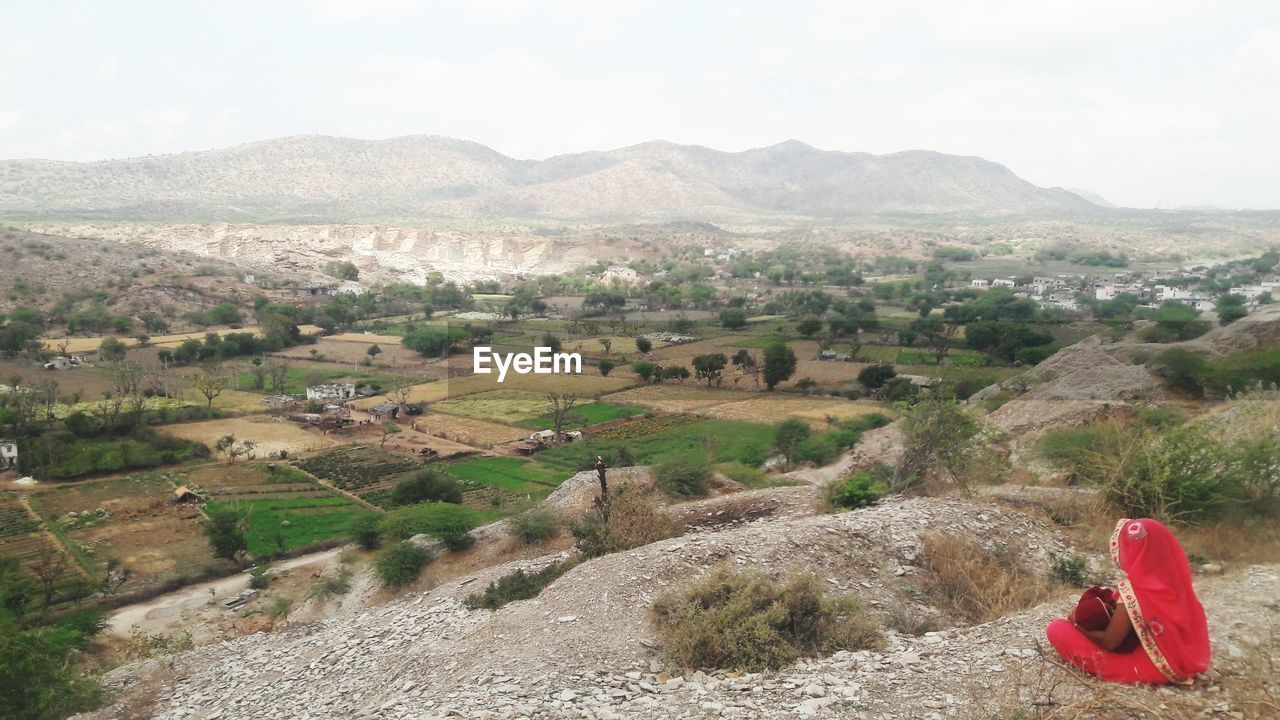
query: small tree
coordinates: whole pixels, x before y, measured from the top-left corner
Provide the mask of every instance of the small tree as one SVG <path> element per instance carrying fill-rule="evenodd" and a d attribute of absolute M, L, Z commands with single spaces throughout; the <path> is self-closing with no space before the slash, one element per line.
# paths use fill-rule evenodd
<path fill-rule="evenodd" d="M 772 390 L 780 383 L 790 378 L 794 373 L 797 363 L 797 359 L 793 351 L 782 340 L 774 340 L 764 351 L 763 376 L 768 389 Z"/>
<path fill-rule="evenodd" d="M 109 336 L 101 340 L 98 350 L 98 356 L 103 362 L 112 363 L 120 362 L 125 359 L 127 351 L 127 347 L 124 342 L 115 337 Z"/>
<path fill-rule="evenodd" d="M 381 545 L 381 533 L 379 525 L 379 515 L 372 513 L 364 513 L 355 517 L 349 528 L 349 532 L 353 540 L 362 548 L 371 550 L 376 549 Z"/>
<path fill-rule="evenodd" d="M 203 370 L 201 375 L 192 381 L 193 386 L 207 400 L 207 407 L 211 412 L 212 402 L 228 387 L 228 378 L 215 366 L 209 366 Z"/>
<path fill-rule="evenodd" d="M 241 560 L 247 551 L 247 542 L 244 532 L 246 520 L 243 513 L 235 509 L 223 508 L 208 511 L 209 519 L 203 528 L 210 543 L 214 556 L 235 562 Z"/>
<path fill-rule="evenodd" d="M 669 494 L 681 497 L 700 497 L 706 495 L 711 477 L 711 470 L 705 463 L 680 459 L 670 461 L 657 465 L 654 469 L 654 475 L 657 485 Z"/>
<path fill-rule="evenodd" d="M 728 358 L 722 353 L 713 353 L 694 356 L 692 364 L 696 378 L 706 380 L 707 384 L 717 386 L 721 384 L 724 370 L 728 363 Z"/>
<path fill-rule="evenodd" d="M 390 436 L 401 433 L 402 429 L 396 424 L 389 422 L 384 422 L 381 426 L 381 434 L 379 446 L 380 448 L 384 447 L 386 442 Z"/>
<path fill-rule="evenodd" d="M 373 344 L 367 348 L 366 353 L 368 357 L 372 360 L 376 358 L 376 356 L 382 353 L 381 348 L 377 344 Z"/>
<path fill-rule="evenodd" d="M 648 361 L 640 361 L 633 364 L 632 369 L 643 382 L 648 382 L 656 376 L 660 370 L 660 366 L 655 363 Z"/>
<path fill-rule="evenodd" d="M 882 387 L 890 380 L 894 378 L 897 374 L 893 366 L 889 364 L 878 364 L 869 366 L 863 369 L 858 376 L 858 381 L 864 386 L 871 389 L 876 389 Z"/>
<path fill-rule="evenodd" d="M 608 355 L 611 351 L 612 339 L 606 337 L 599 340 L 601 346 L 605 354 Z"/>
<path fill-rule="evenodd" d="M 568 418 L 571 411 L 578 399 L 578 394 L 548 393 L 547 397 L 549 405 L 549 415 L 551 416 L 553 429 L 557 438 L 561 437 Z"/>
<path fill-rule="evenodd" d="M 401 542 L 382 550 L 375 562 L 375 571 L 381 581 L 386 585 L 396 587 L 407 585 L 417 581 L 422 569 L 433 559 L 428 551 L 410 542 Z"/>
<path fill-rule="evenodd" d="M 803 444 L 811 436 L 811 428 L 807 422 L 798 418 L 788 418 L 778 425 L 775 435 L 775 447 L 783 456 L 788 468 L 793 464 Z"/>
<path fill-rule="evenodd" d="M 610 373 L 617 365 L 613 360 L 603 359 L 598 364 L 598 368 L 602 377 L 607 377 Z"/>
<path fill-rule="evenodd" d="M 397 505 L 410 505 L 423 502 L 446 502 L 460 504 L 463 500 L 463 490 L 458 482 L 433 470 L 421 470 L 412 477 L 398 483 L 392 490 L 392 502 Z"/>
<path fill-rule="evenodd" d="M 904 436 L 904 452 L 895 470 L 890 490 L 900 492 L 921 482 L 930 467 L 939 467 L 955 473 L 961 469 L 968 455 L 969 443 L 979 430 L 977 423 L 956 401 L 952 392 L 945 388 L 926 393 L 914 402 L 901 404 L 902 415 L 901 424 Z"/>
<path fill-rule="evenodd" d="M 728 329 L 741 329 L 747 325 L 747 315 L 745 309 L 738 307 L 732 307 L 722 310 L 719 317 L 722 326 Z"/>
<path fill-rule="evenodd" d="M 819 318 L 810 316 L 799 321 L 796 326 L 797 331 L 803 336 L 807 338 L 811 337 L 821 330 L 823 325 Z"/>
<path fill-rule="evenodd" d="M 268 362 L 267 367 L 267 372 L 269 376 L 271 389 L 274 394 L 284 394 L 287 388 L 290 368 L 290 364 L 280 360 L 273 360 Z"/>
<path fill-rule="evenodd" d="M 635 346 L 637 351 L 641 353 L 649 353 L 652 349 L 652 342 L 646 337 L 639 336 L 635 338 Z"/>

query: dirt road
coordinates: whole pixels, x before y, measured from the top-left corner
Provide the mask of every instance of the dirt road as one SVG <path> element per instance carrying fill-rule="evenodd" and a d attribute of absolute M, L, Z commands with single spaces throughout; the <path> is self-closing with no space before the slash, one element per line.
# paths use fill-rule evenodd
<path fill-rule="evenodd" d="M 234 575 L 186 587 L 150 600 L 118 609 L 108 617 L 108 633 L 124 637 L 129 635 L 133 627 L 137 626 L 145 633 L 164 632 L 170 623 L 181 618 L 184 613 L 193 613 L 207 608 L 212 600 L 221 609 L 220 603 L 248 588 L 249 573 L 243 572 Z M 316 564 L 334 562 L 343 548 L 339 547 L 282 561 L 272 566 L 273 573 Z"/>

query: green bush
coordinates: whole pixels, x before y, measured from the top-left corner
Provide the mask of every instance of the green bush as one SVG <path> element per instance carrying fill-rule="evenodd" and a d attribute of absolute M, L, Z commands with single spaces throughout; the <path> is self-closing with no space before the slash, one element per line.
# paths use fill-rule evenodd
<path fill-rule="evenodd" d="M 492 582 L 482 591 L 468 596 L 464 601 L 465 606 L 471 609 L 486 609 L 495 610 L 511 602 L 537 597 L 542 590 L 578 564 L 578 560 L 566 560 L 552 563 L 541 570 L 533 573 L 527 573 L 519 569 L 502 577 L 496 582 Z"/>
<path fill-rule="evenodd" d="M 443 502 L 461 504 L 463 500 L 463 489 L 457 481 L 433 470 L 422 470 L 413 476 L 396 484 L 391 493 L 392 502 L 396 505 L 410 505 L 425 502 Z"/>
<path fill-rule="evenodd" d="M 716 466 L 716 470 L 730 479 L 750 489 L 757 489 L 771 487 L 776 484 L 773 478 L 758 468 L 738 462 L 728 462 Z"/>
<path fill-rule="evenodd" d="M 813 575 L 798 575 L 781 584 L 754 570 L 736 571 L 723 568 L 685 589 L 661 597 L 653 604 L 653 618 L 667 661 L 676 667 L 693 668 L 713 667 L 756 672 L 783 668 L 803 656 L 825 655 L 836 651 L 878 648 L 883 643 L 880 628 L 866 616 L 859 602 L 852 596 L 828 597 L 822 583 Z"/>
<path fill-rule="evenodd" d="M 561 524 L 561 518 L 555 513 L 549 510 L 535 509 L 524 512 L 508 521 L 508 533 L 526 544 L 536 544 L 554 537 L 559 532 Z"/>
<path fill-rule="evenodd" d="M 654 467 L 653 471 L 657 486 L 669 494 L 678 497 L 701 497 L 707 494 L 711 473 L 706 463 L 692 460 L 679 459 L 663 463 Z"/>
<path fill-rule="evenodd" d="M 853 509 L 869 506 L 878 500 L 883 494 L 882 488 L 869 473 L 857 473 L 841 480 L 833 481 L 826 486 L 825 497 L 829 506 L 836 509 Z"/>
<path fill-rule="evenodd" d="M 1092 584 L 1085 578 L 1085 572 L 1087 565 L 1087 559 L 1083 556 L 1071 554 L 1065 555 L 1052 554 L 1050 575 L 1056 580 L 1072 587 L 1087 587 Z"/>
<path fill-rule="evenodd" d="M 270 584 L 270 578 L 269 574 L 270 568 L 268 565 L 260 565 L 250 569 L 250 576 L 249 587 L 253 589 L 266 589 Z"/>
<path fill-rule="evenodd" d="M 381 551 L 374 564 L 375 572 L 384 585 L 398 587 L 410 584 L 417 580 L 422 570 L 433 558 L 428 551 L 410 542 L 400 542 Z"/>
<path fill-rule="evenodd" d="M 349 530 L 352 540 L 361 547 L 369 550 L 376 549 L 381 546 L 382 534 L 380 526 L 381 520 L 380 516 L 371 513 L 367 513 L 356 516 L 352 521 Z"/>
<path fill-rule="evenodd" d="M 381 528 L 384 537 L 401 540 L 406 539 L 418 534 L 425 534 L 444 541 L 444 537 L 451 537 L 458 533 L 460 528 L 465 527 L 467 532 L 478 525 L 480 517 L 477 511 L 469 507 L 445 503 L 426 503 L 395 509 L 382 517 Z"/>

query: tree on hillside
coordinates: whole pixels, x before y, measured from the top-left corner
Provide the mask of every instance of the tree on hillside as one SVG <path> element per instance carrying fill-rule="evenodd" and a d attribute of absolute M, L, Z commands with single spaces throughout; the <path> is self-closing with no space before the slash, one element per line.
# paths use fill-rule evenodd
<path fill-rule="evenodd" d="M 754 355 L 748 349 L 739 349 L 732 359 L 733 364 L 738 371 L 744 375 L 751 375 L 754 379 L 755 384 L 758 388 L 760 379 L 760 367 Z"/>
<path fill-rule="evenodd" d="M 967 457 L 970 442 L 977 434 L 979 429 L 976 422 L 955 399 L 952 393 L 944 389 L 929 392 L 913 402 L 900 404 L 902 412 L 901 426 L 904 434 L 904 452 L 895 470 L 891 487 L 892 492 L 901 492 L 921 482 L 930 468 L 936 467 L 955 473 L 961 470 Z"/>
<path fill-rule="evenodd" d="M 370 360 L 375 359 L 377 355 L 381 354 L 382 352 L 381 348 L 377 344 L 373 344 L 367 348 L 366 353 Z"/>
<path fill-rule="evenodd" d="M 661 368 L 658 365 L 649 361 L 640 361 L 633 364 L 633 370 L 640 379 L 645 382 L 649 382 Z"/>
<path fill-rule="evenodd" d="M 1216 309 L 1220 324 L 1225 326 L 1247 315 L 1248 311 L 1245 305 L 1245 299 L 1241 296 L 1233 294 L 1224 294 L 1218 298 Z"/>
<path fill-rule="evenodd" d="M 806 421 L 796 418 L 789 418 L 778 425 L 775 435 L 775 448 L 783 455 L 788 470 L 794 462 L 802 445 L 811 436 L 811 428 Z"/>
<path fill-rule="evenodd" d="M 648 338 L 641 336 L 635 337 L 635 345 L 638 352 L 643 353 L 649 353 L 652 349 L 652 343 Z"/>
<path fill-rule="evenodd" d="M 797 359 L 794 353 L 784 341 L 775 340 L 764 349 L 763 377 L 768 389 L 772 390 L 780 383 L 788 379 L 794 374 L 797 364 Z"/>

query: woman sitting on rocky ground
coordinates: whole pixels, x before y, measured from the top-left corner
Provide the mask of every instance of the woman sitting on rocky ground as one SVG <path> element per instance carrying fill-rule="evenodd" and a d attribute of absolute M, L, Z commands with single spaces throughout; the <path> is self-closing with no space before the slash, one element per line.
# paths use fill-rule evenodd
<path fill-rule="evenodd" d="M 1090 588 L 1068 618 L 1054 620 L 1046 629 L 1047 640 L 1067 662 L 1112 683 L 1189 684 L 1194 676 L 1210 667 L 1210 648 L 1206 617 L 1192 586 L 1190 567 L 1184 551 L 1169 529 L 1154 519 L 1120 519 L 1110 542 L 1111 557 L 1124 575 L 1117 589 Z"/>

